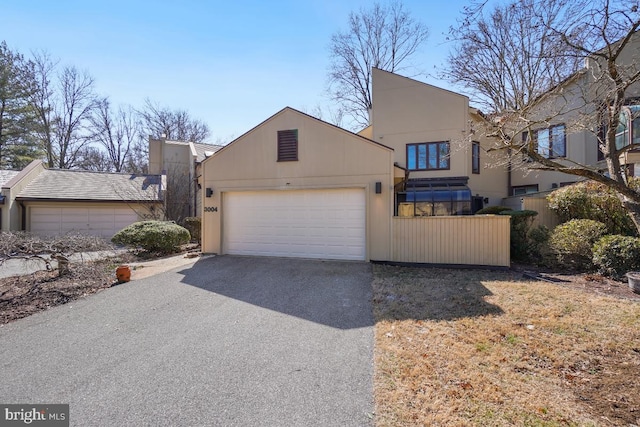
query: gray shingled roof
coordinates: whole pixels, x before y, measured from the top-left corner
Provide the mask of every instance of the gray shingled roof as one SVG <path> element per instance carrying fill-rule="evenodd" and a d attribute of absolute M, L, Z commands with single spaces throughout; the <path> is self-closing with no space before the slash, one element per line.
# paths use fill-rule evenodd
<path fill-rule="evenodd" d="M 5 170 L 0 170 L 0 188 L 4 186 L 7 183 L 14 177 L 19 174 L 19 171 Z"/>
<path fill-rule="evenodd" d="M 209 156 L 213 153 L 221 149 L 224 146 L 218 145 L 198 143 L 193 143 L 195 149 L 197 154 L 197 162 L 199 163 L 205 160 Z"/>
<path fill-rule="evenodd" d="M 161 175 L 141 175 L 52 169 L 45 169 L 25 188 L 17 195 L 17 199 L 39 199 L 80 200 L 111 201 L 155 201 L 160 200 Z"/>

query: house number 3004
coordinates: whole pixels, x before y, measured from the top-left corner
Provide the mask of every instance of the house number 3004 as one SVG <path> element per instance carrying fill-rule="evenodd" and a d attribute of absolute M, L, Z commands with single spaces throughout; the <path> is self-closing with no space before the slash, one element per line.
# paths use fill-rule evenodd
<path fill-rule="evenodd" d="M 218 210 L 218 208 L 216 207 L 204 207 L 204 212 L 217 212 Z"/>

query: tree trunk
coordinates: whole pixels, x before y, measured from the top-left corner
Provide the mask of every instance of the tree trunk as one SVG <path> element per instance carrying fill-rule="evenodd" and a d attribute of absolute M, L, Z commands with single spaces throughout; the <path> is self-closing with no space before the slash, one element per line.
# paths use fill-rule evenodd
<path fill-rule="evenodd" d="M 57 258 L 58 266 L 58 275 L 61 276 L 68 274 L 70 271 L 69 263 L 69 259 L 66 257 L 62 255 L 55 255 L 56 260 Z"/>

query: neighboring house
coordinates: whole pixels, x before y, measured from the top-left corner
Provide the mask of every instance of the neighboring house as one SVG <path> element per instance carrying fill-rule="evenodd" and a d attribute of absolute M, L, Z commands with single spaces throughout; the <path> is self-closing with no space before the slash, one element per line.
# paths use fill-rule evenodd
<path fill-rule="evenodd" d="M 0 176 L 11 175 L 10 179 L 2 184 L 2 193 L 3 197 L 1 230 L 25 230 L 41 235 L 55 235 L 76 232 L 109 238 L 122 228 L 141 219 L 160 218 L 163 212 L 163 177 L 159 175 L 137 175 L 69 170 L 47 169 L 42 161 L 35 160 L 20 172 L 8 173 L 4 171 L 0 172 Z"/>
<path fill-rule="evenodd" d="M 533 123 L 529 130 L 525 130 L 515 137 L 527 142 L 531 137 L 538 154 L 568 166 L 576 163 L 598 168 L 599 156 L 598 143 L 596 135 L 586 130 L 575 130 L 577 121 L 587 106 L 584 102 L 585 93 L 590 83 L 590 74 L 582 70 L 563 82 L 561 94 L 550 93 L 542 96 L 530 110 L 529 118 Z M 543 193 L 583 180 L 581 177 L 560 172 L 535 169 L 539 166 L 525 155 L 515 154 L 512 158 L 510 177 L 509 196 L 525 196 Z"/>
<path fill-rule="evenodd" d="M 528 131 L 522 132 L 523 141 L 532 138 L 538 154 L 555 160 L 568 166 L 579 164 L 589 166 L 599 170 L 606 170 L 604 158 L 598 147 L 597 132 L 603 132 L 602 123 L 598 123 L 595 113 L 602 103 L 600 94 L 606 84 L 595 58 L 586 58 L 584 68 L 580 70 L 537 100 L 527 118 L 533 122 L 530 136 Z M 509 196 L 522 196 L 538 192 L 542 193 L 583 180 L 581 177 L 560 172 L 536 170 L 536 163 L 529 163 L 527 159 L 515 158 L 510 180 Z M 616 145 L 620 148 L 635 143 L 640 143 L 640 84 L 634 84 L 625 93 L 627 105 L 620 116 L 620 124 L 617 130 Z M 640 71 L 640 33 L 636 33 L 619 58 L 619 63 L 625 64 L 621 72 L 633 74 Z M 624 153 L 620 158 L 628 176 L 640 176 L 640 150 L 636 149 Z"/>
<path fill-rule="evenodd" d="M 179 221 L 190 216 L 201 216 L 201 183 L 199 179 L 201 175 L 201 162 L 223 147 L 217 145 L 160 139 L 156 139 L 149 137 L 149 174 L 165 174 L 167 178 L 166 207 L 166 218 Z"/>
<path fill-rule="evenodd" d="M 4 188 L 7 183 L 13 178 L 20 173 L 19 171 L 7 170 L 0 170 L 0 230 L 9 229 L 9 221 L 10 199 L 5 195 Z M 5 220 L 7 224 L 5 228 Z"/>

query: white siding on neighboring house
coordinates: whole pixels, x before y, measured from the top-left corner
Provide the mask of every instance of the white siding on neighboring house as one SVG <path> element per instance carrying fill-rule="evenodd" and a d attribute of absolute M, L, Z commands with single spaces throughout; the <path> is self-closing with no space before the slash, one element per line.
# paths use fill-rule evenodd
<path fill-rule="evenodd" d="M 35 206 L 30 208 L 30 232 L 40 235 L 59 235 L 73 232 L 98 236 L 106 238 L 112 237 L 116 232 L 138 220 L 138 214 L 132 209 L 128 207 L 47 207 Z"/>

